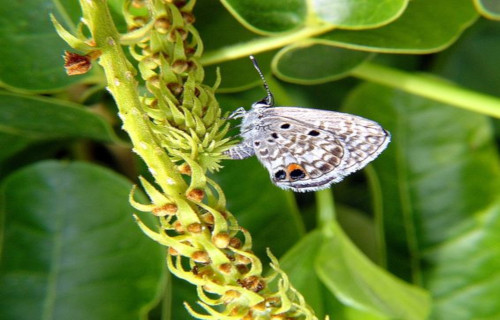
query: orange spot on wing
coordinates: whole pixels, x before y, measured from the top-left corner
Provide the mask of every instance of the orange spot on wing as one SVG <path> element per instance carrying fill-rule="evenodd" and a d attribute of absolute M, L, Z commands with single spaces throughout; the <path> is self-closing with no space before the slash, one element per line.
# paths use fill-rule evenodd
<path fill-rule="evenodd" d="M 291 164 L 287 166 L 287 171 L 290 172 L 297 169 L 305 172 L 304 168 L 298 164 L 294 163 Z"/>

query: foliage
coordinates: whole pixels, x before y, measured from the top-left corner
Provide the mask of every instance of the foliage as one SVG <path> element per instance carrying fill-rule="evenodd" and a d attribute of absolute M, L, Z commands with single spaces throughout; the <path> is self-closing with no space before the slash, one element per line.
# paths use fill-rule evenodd
<path fill-rule="evenodd" d="M 256 159 L 222 162 L 223 169 L 209 176 L 220 184 L 227 198 L 227 207 L 252 235 L 254 251 L 267 268 L 266 247 L 280 258 L 281 267 L 320 319 L 328 314 L 331 319 L 424 319 L 430 307 L 430 319 L 497 319 L 500 315 L 499 291 L 500 249 L 500 170 L 498 158 L 498 120 L 500 108 L 499 23 L 487 19 L 497 19 L 500 12 L 490 1 L 438 0 L 334 1 L 262 1 L 198 1 L 194 9 L 195 25 L 204 44 L 205 85 L 214 85 L 218 67 L 222 78 L 217 98 L 225 112 L 250 104 L 265 95 L 247 55 L 256 54 L 279 104 L 345 111 L 375 120 L 391 132 L 393 140 L 386 151 L 368 169 L 317 195 L 294 195 L 275 188 Z M 97 64 L 86 74 L 69 77 L 64 73 L 62 55 L 69 48 L 58 36 L 48 16 L 51 12 L 68 31 L 77 34 L 81 13 L 77 2 L 28 1 L 5 3 L 0 9 L 0 84 L 0 207 L 2 234 L 0 277 L 0 319 L 57 318 L 87 319 L 136 318 L 188 319 L 182 301 L 193 304 L 198 298 L 192 285 L 170 277 L 165 271 L 163 250 L 139 231 L 132 218 L 133 209 L 128 203 L 128 193 L 139 175 L 151 177 L 143 163 L 132 154 L 114 103 L 106 89 L 105 75 Z M 121 0 L 108 1 L 120 33 L 126 33 Z M 152 218 L 142 213 L 140 219 L 154 229 Z M 139 190 L 135 199 L 142 202 L 146 199 Z"/>

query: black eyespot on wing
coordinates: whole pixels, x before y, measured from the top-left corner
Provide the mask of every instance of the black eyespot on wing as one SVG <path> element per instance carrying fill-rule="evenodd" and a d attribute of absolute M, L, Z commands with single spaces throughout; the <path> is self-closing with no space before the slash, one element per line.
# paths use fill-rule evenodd
<path fill-rule="evenodd" d="M 255 141 L 254 144 L 257 148 L 260 144 L 260 141 Z"/>
<path fill-rule="evenodd" d="M 304 178 L 306 176 L 304 171 L 300 169 L 295 169 L 290 172 L 290 176 L 291 180 L 298 180 Z"/>
<path fill-rule="evenodd" d="M 312 131 L 309 131 L 308 135 L 313 136 L 318 136 L 320 133 L 319 132 L 315 130 L 310 130 Z"/>
<path fill-rule="evenodd" d="M 275 175 L 276 180 L 284 180 L 286 177 L 286 172 L 283 170 L 277 170 L 279 171 L 275 172 L 274 177 Z"/>
<path fill-rule="evenodd" d="M 278 137 L 278 134 L 276 133 L 272 133 L 271 136 L 275 139 L 279 138 Z"/>
<path fill-rule="evenodd" d="M 290 128 L 290 124 L 289 123 L 285 123 L 281 125 L 280 128 L 283 129 L 289 129 Z"/>

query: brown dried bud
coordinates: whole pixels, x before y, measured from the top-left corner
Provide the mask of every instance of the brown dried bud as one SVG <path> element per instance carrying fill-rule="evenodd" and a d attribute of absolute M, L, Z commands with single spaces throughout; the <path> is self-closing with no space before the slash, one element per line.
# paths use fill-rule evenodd
<path fill-rule="evenodd" d="M 179 233 L 184 233 L 185 231 L 185 230 L 180 221 L 175 221 L 173 224 L 173 228 Z"/>
<path fill-rule="evenodd" d="M 251 259 L 243 255 L 237 254 L 235 256 L 235 264 L 242 265 L 246 265 L 251 263 Z"/>
<path fill-rule="evenodd" d="M 185 50 L 184 48 L 186 56 L 190 56 L 194 54 L 196 51 L 197 50 L 193 47 L 185 47 Z"/>
<path fill-rule="evenodd" d="M 166 204 L 160 207 L 157 207 L 152 210 L 152 213 L 156 216 L 168 216 L 175 215 L 178 209 L 177 205 L 172 203 L 170 204 Z"/>
<path fill-rule="evenodd" d="M 195 21 L 195 17 L 192 13 L 188 12 L 181 12 L 183 19 L 186 24 L 193 24 Z"/>
<path fill-rule="evenodd" d="M 243 275 L 247 273 L 249 270 L 249 268 L 245 265 L 236 265 L 238 272 Z"/>
<path fill-rule="evenodd" d="M 92 67 L 91 61 L 94 55 L 90 53 L 86 55 L 82 55 L 75 53 L 70 52 L 65 50 L 64 60 L 65 62 L 64 67 L 68 75 L 78 75 L 87 73 Z M 99 57 L 97 55 L 95 58 Z M 100 56 L 100 50 L 99 53 Z"/>
<path fill-rule="evenodd" d="M 167 83 L 167 88 L 171 91 L 174 96 L 179 96 L 181 95 L 183 91 L 183 87 L 182 85 L 178 83 L 173 82 L 168 84 Z"/>
<path fill-rule="evenodd" d="M 229 234 L 225 232 L 220 232 L 220 233 L 214 236 L 213 235 L 212 241 L 218 248 L 223 249 L 228 247 L 231 239 Z"/>
<path fill-rule="evenodd" d="M 179 172 L 182 174 L 190 176 L 192 173 L 191 168 L 186 162 L 178 167 Z"/>
<path fill-rule="evenodd" d="M 191 257 L 195 262 L 203 264 L 207 264 L 211 261 L 209 256 L 207 252 L 203 251 L 197 251 L 193 253 Z"/>
<path fill-rule="evenodd" d="M 262 312 L 266 310 L 266 302 L 264 301 L 262 302 L 261 302 L 253 306 L 252 307 L 253 310 L 260 312 Z"/>
<path fill-rule="evenodd" d="M 159 99 L 155 98 L 149 103 L 149 107 L 153 109 L 158 109 L 158 100 Z"/>
<path fill-rule="evenodd" d="M 200 96 L 200 90 L 196 87 L 194 91 L 195 96 L 198 97 Z M 191 62 L 188 62 L 188 64 L 191 64 Z"/>
<path fill-rule="evenodd" d="M 240 248 L 242 244 L 240 239 L 235 237 L 232 237 L 230 241 L 229 246 L 233 248 L 238 249 Z"/>
<path fill-rule="evenodd" d="M 187 198 L 195 202 L 200 202 L 203 200 L 204 196 L 204 191 L 199 189 L 192 189 L 186 194 Z"/>
<path fill-rule="evenodd" d="M 232 265 L 229 263 L 225 263 L 218 266 L 219 271 L 221 271 L 221 272 L 226 274 L 230 274 L 232 269 Z"/>
<path fill-rule="evenodd" d="M 212 214 L 210 213 L 206 213 L 202 215 L 201 214 L 201 219 L 207 224 L 213 225 L 214 223 L 214 218 Z"/>
<path fill-rule="evenodd" d="M 193 233 L 201 233 L 203 229 L 203 225 L 200 223 L 193 223 L 187 226 L 187 231 Z"/>
<path fill-rule="evenodd" d="M 153 75 L 147 79 L 148 84 L 153 86 L 157 88 L 161 87 L 160 86 L 160 80 L 158 76 L 159 75 Z"/>
<path fill-rule="evenodd" d="M 170 27 L 171 27 L 171 23 L 167 17 L 160 17 L 156 19 L 155 24 L 155 28 L 158 32 L 163 34 L 167 33 Z"/>
<path fill-rule="evenodd" d="M 178 33 L 183 41 L 187 39 L 188 33 L 187 31 L 181 28 L 178 28 L 171 31 L 168 36 L 168 40 L 172 42 L 175 42 L 177 37 L 176 34 Z"/>
<path fill-rule="evenodd" d="M 260 278 L 256 276 L 251 276 L 237 281 L 241 286 L 245 288 L 254 292 L 258 292 L 264 289 L 265 287 L 265 281 Z"/>
<path fill-rule="evenodd" d="M 172 71 L 175 73 L 180 74 L 184 72 L 188 69 L 189 65 L 187 61 L 181 60 L 176 60 L 172 65 Z"/>
<path fill-rule="evenodd" d="M 230 235 L 224 232 L 220 232 L 220 233 L 212 237 L 212 241 L 215 245 L 217 248 L 222 249 L 227 248 L 230 242 Z"/>

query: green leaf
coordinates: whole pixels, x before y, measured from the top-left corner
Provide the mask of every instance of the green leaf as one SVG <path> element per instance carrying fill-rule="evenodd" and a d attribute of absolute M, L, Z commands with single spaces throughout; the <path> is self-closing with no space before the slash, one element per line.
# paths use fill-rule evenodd
<path fill-rule="evenodd" d="M 221 1 L 235 18 L 247 28 L 255 32 L 263 32 L 272 33 L 288 31 L 300 27 L 306 19 L 307 9 L 306 1 L 302 0 L 273 1 L 253 0 L 241 1 L 235 0 L 223 0 Z"/>
<path fill-rule="evenodd" d="M 323 318 L 327 314 L 336 319 L 384 319 L 397 317 L 399 319 L 424 319 L 425 313 L 429 311 L 428 297 L 422 290 L 405 284 L 376 266 L 360 253 L 337 225 L 333 225 L 328 228 L 334 236 L 328 235 L 318 230 L 311 232 L 299 242 L 280 259 L 280 267 L 285 270 L 295 288 L 303 294 L 308 304 L 312 306 L 319 318 Z M 332 293 L 343 301 L 345 305 L 341 305 Z M 325 283 L 331 292 L 324 288 Z"/>
<path fill-rule="evenodd" d="M 143 317 L 158 296 L 164 262 L 162 249 L 142 234 L 131 216 L 134 210 L 127 202 L 131 186 L 130 182 L 110 171 L 84 163 L 66 163 L 51 161 L 36 164 L 15 173 L 5 180 L 0 189 L 3 242 L 0 272 L 0 319 L 136 319 Z M 138 193 L 139 200 L 144 201 L 144 196 Z M 140 219 L 151 220 L 146 216 Z"/>
<path fill-rule="evenodd" d="M 441 50 L 455 41 L 465 29 L 471 25 L 477 18 L 477 14 L 470 0 L 421 0 L 417 1 L 410 1 L 408 7 L 399 19 L 383 27 L 367 30 L 336 30 L 320 36 L 319 38 L 343 47 L 376 52 L 417 53 L 427 53 Z"/>
<path fill-rule="evenodd" d="M 307 303 L 314 309 L 316 316 L 320 319 L 324 319 L 326 315 L 337 320 L 352 319 L 364 319 L 368 320 L 387 319 L 384 317 L 380 317 L 372 313 L 365 312 L 342 304 L 337 299 L 323 284 L 314 270 L 315 262 L 323 240 L 323 235 L 319 230 L 315 230 L 304 237 L 287 252 L 280 260 L 280 268 L 286 272 L 294 287 L 303 295 Z"/>
<path fill-rule="evenodd" d="M 500 223 L 500 170 L 498 152 L 493 141 L 491 123 L 487 117 L 441 104 L 380 86 L 367 84 L 355 91 L 347 102 L 347 111 L 377 120 L 392 133 L 393 140 L 386 151 L 373 164 L 377 172 L 382 196 L 384 229 L 388 248 L 388 265 L 390 270 L 405 278 L 424 285 L 431 291 L 434 299 L 433 319 L 494 319 L 500 312 L 500 306 L 497 299 L 499 286 L 500 252 L 500 237 L 498 230 Z"/>
<path fill-rule="evenodd" d="M 474 0 L 474 3 L 479 13 L 485 17 L 489 19 L 496 20 L 500 20 L 500 2 L 497 0 Z"/>
<path fill-rule="evenodd" d="M 460 40 L 448 50 L 436 56 L 433 71 L 446 78 L 451 80 L 464 87 L 496 96 L 500 97 L 500 64 L 493 62 L 497 61 L 500 53 L 500 41 L 498 41 L 500 32 L 500 23 L 481 19 L 463 35 Z"/>
<path fill-rule="evenodd" d="M 0 44 L 0 62 L 0 85 L 17 89 L 42 92 L 58 90 L 81 81 L 90 75 L 68 77 L 63 67 L 64 63 L 62 56 L 65 50 L 71 50 L 57 34 L 50 20 L 49 13 L 55 14 L 61 22 L 65 22 L 71 29 L 75 28 L 72 21 L 78 21 L 79 9 L 74 1 L 64 2 L 28 0 L 26 1 L 7 1 L 0 6 Z"/>
<path fill-rule="evenodd" d="M 388 0 L 380 1 L 374 0 L 370 1 L 362 0 L 346 0 L 342 1 L 320 0 L 313 0 L 311 3 L 311 9 L 319 18 L 340 28 L 351 28 L 356 29 L 367 28 L 371 28 L 386 24 L 395 19 L 403 12 L 409 0 Z"/>
<path fill-rule="evenodd" d="M 110 127 L 101 117 L 88 111 L 82 106 L 66 101 L 43 97 L 19 95 L 4 92 L 0 92 L 0 146 L 0 161 L 4 161 L 8 158 L 24 150 L 31 145 L 49 141 L 58 141 L 79 138 L 86 138 L 109 142 L 118 140 Z"/>
<path fill-rule="evenodd" d="M 354 68 L 368 59 L 371 55 L 370 53 L 350 50 L 332 46 L 328 42 L 325 44 L 318 40 L 308 40 L 303 42 L 288 46 L 281 50 L 273 59 L 273 69 L 276 75 L 282 80 L 294 83 L 303 84 L 313 84 L 326 82 L 338 79 L 348 74 Z M 329 57 L 325 60 L 323 57 Z"/>
<path fill-rule="evenodd" d="M 315 262 L 316 271 L 323 282 L 338 298 L 346 304 L 390 318 L 405 319 L 426 319 L 430 309 L 430 302 L 428 294 L 423 290 L 405 283 L 375 265 L 355 247 L 337 224 L 333 223 L 323 231 L 324 239 Z"/>

